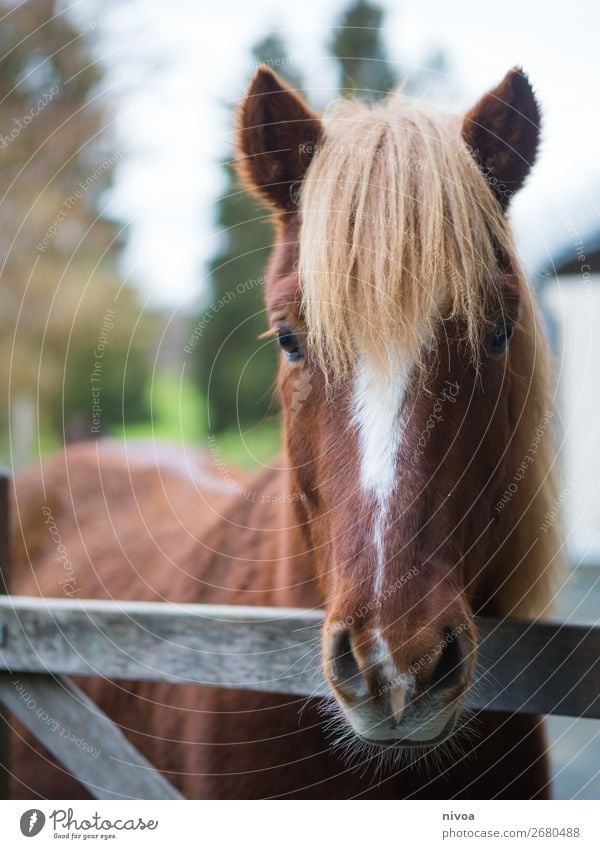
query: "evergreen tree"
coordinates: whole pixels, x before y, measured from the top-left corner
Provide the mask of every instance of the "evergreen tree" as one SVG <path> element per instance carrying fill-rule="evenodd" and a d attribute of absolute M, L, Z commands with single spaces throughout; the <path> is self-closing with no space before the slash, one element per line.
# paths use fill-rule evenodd
<path fill-rule="evenodd" d="M 273 242 L 273 232 L 269 213 L 240 185 L 230 158 L 221 163 L 225 179 L 225 189 L 218 203 L 216 224 L 221 234 L 222 247 L 209 264 L 210 286 L 210 301 L 199 323 L 199 340 L 196 351 L 201 387 L 207 396 L 211 431 L 219 431 L 240 424 L 241 428 L 259 422 L 265 415 L 271 403 L 271 390 L 277 367 L 277 355 L 273 345 L 257 338 L 268 327 L 264 307 L 263 275 Z M 288 83 L 300 89 L 300 78 L 287 59 L 285 44 L 278 35 L 272 34 L 257 43 L 251 53 L 256 64 L 265 63 L 282 73 Z"/>
<path fill-rule="evenodd" d="M 334 32 L 331 44 L 331 52 L 339 64 L 340 84 L 340 93 L 370 100 L 378 100 L 398 84 L 398 76 L 394 66 L 389 60 L 382 35 L 382 25 L 384 14 L 382 7 L 367 0 L 355 0 L 342 14 Z"/>
<path fill-rule="evenodd" d="M 339 85 L 341 94 L 374 101 L 381 99 L 391 90 L 400 84 L 406 94 L 418 96 L 430 95 L 443 89 L 446 100 L 454 94 L 448 74 L 448 62 L 445 52 L 438 48 L 431 49 L 418 68 L 401 73 L 397 65 L 391 61 L 385 44 L 383 26 L 385 14 L 381 5 L 365 0 L 354 0 L 341 14 L 331 40 L 330 49 L 339 66 Z"/>

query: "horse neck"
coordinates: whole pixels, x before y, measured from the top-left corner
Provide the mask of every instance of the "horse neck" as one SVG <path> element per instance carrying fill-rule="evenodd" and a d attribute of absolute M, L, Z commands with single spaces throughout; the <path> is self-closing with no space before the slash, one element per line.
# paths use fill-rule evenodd
<path fill-rule="evenodd" d="M 202 550 L 211 554 L 202 558 L 204 583 L 215 588 L 198 600 L 214 602 L 269 605 L 292 607 L 317 607 L 322 605 L 312 558 L 302 532 L 289 474 L 285 468 L 270 468 L 249 481 L 240 489 L 235 500 L 202 539 Z M 227 576 L 225 580 L 224 565 L 228 562 Z"/>

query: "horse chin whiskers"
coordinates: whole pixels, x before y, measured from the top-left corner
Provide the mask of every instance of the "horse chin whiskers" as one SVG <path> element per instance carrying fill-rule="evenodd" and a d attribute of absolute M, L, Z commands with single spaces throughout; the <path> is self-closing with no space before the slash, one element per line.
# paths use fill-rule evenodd
<path fill-rule="evenodd" d="M 407 767 L 417 767 L 427 775 L 433 776 L 453 762 L 469 759 L 471 752 L 465 749 L 463 744 L 478 736 L 473 718 L 468 711 L 459 709 L 449 723 L 451 729 L 430 742 L 413 742 L 409 745 L 403 744 L 401 740 L 380 741 L 370 740 L 360 735 L 353 727 L 336 699 L 332 697 L 321 701 L 320 712 L 326 719 L 324 730 L 331 745 L 349 770 L 356 771 L 364 771 L 368 768 L 376 770 L 376 774 L 392 771 L 399 771 Z"/>

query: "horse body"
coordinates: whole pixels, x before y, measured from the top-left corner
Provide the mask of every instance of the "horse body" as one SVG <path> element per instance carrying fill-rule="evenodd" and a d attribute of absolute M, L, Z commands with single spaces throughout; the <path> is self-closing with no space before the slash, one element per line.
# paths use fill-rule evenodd
<path fill-rule="evenodd" d="M 265 282 L 267 316 L 282 351 L 278 382 L 285 440 L 284 461 L 255 479 L 235 479 L 212 457 L 105 443 L 74 447 L 17 481 L 15 512 L 15 592 L 47 595 L 325 608 L 322 645 L 310 658 L 323 669 L 332 693 L 326 717 L 315 700 L 166 684 L 87 681 L 82 686 L 147 756 L 190 797 L 541 798 L 549 794 L 543 730 L 537 717 L 464 711 L 477 655 L 476 615 L 540 615 L 547 609 L 560 543 L 555 528 L 539 531 L 553 497 L 551 439 L 545 433 L 551 413 L 548 360 L 530 292 L 517 263 L 504 213 L 510 194 L 519 188 L 535 155 L 539 114 L 527 79 L 514 70 L 459 123 L 393 100 L 382 106 L 345 105 L 324 123 L 269 69 L 259 70 L 239 113 L 240 174 L 274 213 L 277 239 Z M 15 793 L 72 796 L 75 790 L 63 772 L 41 761 L 24 734 L 15 760 Z"/>
<path fill-rule="evenodd" d="M 281 558 L 289 537 L 285 494 L 286 470 L 273 469 L 229 487 L 212 471 L 203 471 L 205 490 L 184 468 L 211 470 L 211 460 L 181 452 L 179 469 L 162 464 L 151 446 L 143 446 L 145 462 L 134 462 L 133 451 L 140 457 L 143 448 L 129 445 L 129 465 L 114 444 L 81 443 L 21 476 L 16 483 L 13 523 L 14 591 L 19 594 L 150 601 L 314 607 L 323 604 L 311 567 L 302 565 L 302 557 Z M 547 792 L 548 780 L 544 760 L 543 730 L 537 718 L 483 713 L 475 720 L 475 748 L 435 775 L 425 762 L 411 766 L 349 770 L 332 746 L 318 701 L 280 695 L 162 683 L 81 679 L 76 682 L 118 724 L 141 752 L 189 798 L 256 798 L 279 797 L 326 798 L 468 798 L 481 793 L 482 777 L 486 794 L 515 798 Z M 81 786 L 49 756 L 21 725 L 15 722 L 12 765 L 14 798 L 88 798 Z M 58 557 L 57 544 L 64 546 L 66 560 Z M 181 532 L 189 519 L 190 535 Z M 91 495 L 104 492 L 101 502 Z M 28 555 L 21 543 L 28 540 Z"/>

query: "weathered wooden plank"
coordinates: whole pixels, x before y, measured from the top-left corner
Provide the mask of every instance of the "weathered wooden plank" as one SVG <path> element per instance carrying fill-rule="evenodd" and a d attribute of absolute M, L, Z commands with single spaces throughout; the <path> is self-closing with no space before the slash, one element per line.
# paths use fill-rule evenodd
<path fill-rule="evenodd" d="M 173 605 L 161 603 L 115 602 L 93 600 L 45 599 L 11 596 L 0 599 L 0 621 L 5 623 L 6 641 L 0 648 L 0 668 L 36 672 L 52 671 L 69 675 L 100 675 L 120 679 L 169 681 L 301 694 L 326 692 L 321 671 L 319 637 L 322 614 L 317 611 L 251 607 L 224 607 L 208 605 Z"/>
<path fill-rule="evenodd" d="M 501 621 L 483 619 L 478 623 L 482 641 L 479 653 L 478 675 L 473 702 L 491 709 L 594 718 L 600 718 L 600 628 L 588 626 L 548 622 L 533 623 L 509 619 Z"/>
<path fill-rule="evenodd" d="M 10 592 L 10 570 L 9 521 L 9 506 L 10 476 L 8 470 L 0 466 L 0 593 L 6 594 Z M 8 714 L 0 708 L 0 799 L 7 799 L 9 794 L 10 746 L 9 720 Z M 0 646 L 3 638 L 2 631 L 3 626 L 0 620 Z"/>
<path fill-rule="evenodd" d="M 322 611 L 230 606 L 176 605 L 149 603 L 65 600 L 9 597 L 0 600 L 0 620 L 6 624 L 7 641 L 0 649 L 0 667 L 39 672 L 51 670 L 62 674 L 93 675 L 136 680 L 161 680 L 317 696 L 329 693 L 320 665 L 319 632 L 323 617 Z M 478 625 L 482 639 L 475 684 L 469 696 L 469 707 L 600 718 L 600 628 L 509 620 L 480 619 Z"/>
<path fill-rule="evenodd" d="M 79 780 L 95 799 L 182 799 L 181 794 L 147 761 L 98 707 L 72 682 L 66 678 L 16 673 L 12 675 L 1 673 L 0 678 L 0 699 L 43 744 L 72 775 Z"/>

